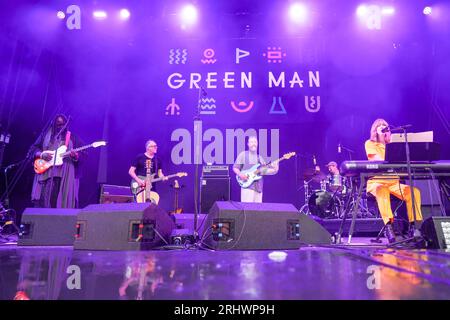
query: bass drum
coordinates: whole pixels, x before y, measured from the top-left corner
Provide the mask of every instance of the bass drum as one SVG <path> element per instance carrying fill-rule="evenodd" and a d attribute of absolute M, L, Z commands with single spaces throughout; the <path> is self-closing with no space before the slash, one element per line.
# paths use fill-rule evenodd
<path fill-rule="evenodd" d="M 327 218 L 338 217 L 341 204 L 341 200 L 335 195 L 333 198 L 333 194 L 329 192 L 321 190 L 316 190 L 310 195 L 308 202 L 308 207 L 311 214 L 317 216 L 321 218 Z"/>

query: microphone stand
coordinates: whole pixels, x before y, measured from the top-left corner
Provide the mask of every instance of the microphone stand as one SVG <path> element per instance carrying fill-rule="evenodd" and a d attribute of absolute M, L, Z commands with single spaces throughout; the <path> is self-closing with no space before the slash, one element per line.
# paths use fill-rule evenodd
<path fill-rule="evenodd" d="M 394 246 L 403 243 L 409 242 L 413 240 L 417 240 L 415 235 L 417 232 L 416 222 L 417 222 L 416 210 L 416 206 L 414 190 L 414 181 L 412 178 L 411 162 L 410 155 L 410 150 L 409 145 L 406 128 L 412 126 L 410 125 L 406 125 L 404 126 L 400 126 L 391 130 L 402 130 L 404 134 L 405 138 L 405 148 L 407 168 L 408 178 L 410 188 L 412 205 L 413 218 L 413 222 L 414 234 L 412 238 L 408 238 L 404 240 L 393 243 L 389 246 Z"/>
<path fill-rule="evenodd" d="M 199 173 L 199 163 L 198 159 L 194 159 L 195 164 L 194 187 L 194 205 L 195 209 L 194 214 L 194 231 L 193 229 L 194 242 L 197 243 L 199 239 L 198 228 L 198 217 L 201 205 L 199 200 L 200 196 L 199 193 L 200 183 L 199 178 L 200 180 Z M 193 120 L 194 122 L 194 130 L 196 129 L 196 122 L 201 122 L 200 113 L 200 106 L 202 93 L 206 93 L 202 87 L 199 87 L 197 108 L 196 113 Z M 195 148 L 199 148 L 198 143 L 202 144 L 202 140 L 199 141 L 195 141 L 196 136 L 194 131 L 194 141 Z M 202 155 L 198 154 L 202 151 L 194 150 L 194 158 L 200 156 L 202 159 Z"/>
<path fill-rule="evenodd" d="M 417 221 L 416 208 L 416 204 L 414 190 L 414 181 L 412 178 L 411 162 L 410 155 L 410 151 L 407 133 L 405 126 L 401 127 L 400 127 L 403 131 L 405 138 L 405 148 L 407 167 L 408 178 L 410 187 L 411 199 L 412 203 L 413 221 L 414 234 L 412 238 L 406 240 L 410 240 L 415 239 L 415 235 L 417 230 L 416 221 Z"/>
<path fill-rule="evenodd" d="M 339 144 L 339 148 L 343 150 L 347 151 L 348 157 L 350 162 L 351 160 L 352 162 L 352 154 L 356 152 L 355 151 L 351 149 L 350 149 L 345 146 L 341 144 Z M 353 190 L 353 179 L 350 178 L 349 181 L 349 190 Z M 352 193 L 351 195 L 347 195 L 350 196 L 354 196 Z M 344 184 L 345 184 L 344 180 L 343 183 Z"/>

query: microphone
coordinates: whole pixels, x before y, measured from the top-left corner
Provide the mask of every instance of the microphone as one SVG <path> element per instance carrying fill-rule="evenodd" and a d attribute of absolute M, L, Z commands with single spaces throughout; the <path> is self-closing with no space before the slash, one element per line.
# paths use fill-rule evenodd
<path fill-rule="evenodd" d="M 413 126 L 410 124 L 406 124 L 408 125 L 397 126 L 393 126 L 389 125 L 388 127 L 382 129 L 381 132 L 384 133 L 388 132 L 389 131 L 399 131 Z"/>
<path fill-rule="evenodd" d="M 392 130 L 390 129 L 394 127 L 392 125 L 384 126 L 384 125 L 377 128 L 377 133 L 379 134 L 383 134 Z"/>
<path fill-rule="evenodd" d="M 341 145 L 339 142 L 338 147 L 338 153 L 341 153 L 342 152 Z"/>
<path fill-rule="evenodd" d="M 317 163 L 315 155 L 313 155 L 313 162 L 314 166 L 317 166 Z"/>

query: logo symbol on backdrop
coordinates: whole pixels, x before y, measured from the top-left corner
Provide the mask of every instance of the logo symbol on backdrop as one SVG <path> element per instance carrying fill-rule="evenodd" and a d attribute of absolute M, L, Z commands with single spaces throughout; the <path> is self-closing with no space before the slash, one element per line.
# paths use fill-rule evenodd
<path fill-rule="evenodd" d="M 215 51 L 214 50 L 209 48 L 209 49 L 204 50 L 203 55 L 205 58 L 206 59 L 201 59 L 201 62 L 204 64 L 214 64 L 217 60 L 218 59 L 214 59 L 215 53 Z"/>
<path fill-rule="evenodd" d="M 249 111 L 253 108 L 254 105 L 254 101 L 250 101 L 247 105 L 247 103 L 243 101 L 241 101 L 236 105 L 237 104 L 233 101 L 231 101 L 231 107 L 232 107 L 234 111 L 241 113 L 245 113 Z"/>
<path fill-rule="evenodd" d="M 170 49 L 169 54 L 169 64 L 186 64 L 187 60 L 188 53 L 187 49 Z"/>
<path fill-rule="evenodd" d="M 267 62 L 270 63 L 281 63 L 284 56 L 285 57 L 286 57 L 286 53 L 283 53 L 281 47 L 268 47 L 267 49 L 267 53 L 263 53 L 263 57 L 267 57 Z"/>
<path fill-rule="evenodd" d="M 179 105 L 175 103 L 175 98 L 172 98 L 171 101 L 171 103 L 167 106 L 165 110 L 166 110 L 165 114 L 168 115 L 172 116 L 176 115 L 180 115 L 180 107 Z"/>
<path fill-rule="evenodd" d="M 271 108 L 269 112 L 269 114 L 287 114 L 286 110 L 282 102 L 281 97 L 278 97 L 278 105 L 279 107 L 277 108 L 276 98 L 274 95 Z"/>
<path fill-rule="evenodd" d="M 307 111 L 311 113 L 315 113 L 319 111 L 321 106 L 320 97 L 321 96 L 314 96 L 308 97 L 310 96 L 305 96 L 305 107 Z"/>
<path fill-rule="evenodd" d="M 240 59 L 241 59 L 250 55 L 250 52 L 248 51 L 242 50 L 238 48 L 236 48 L 236 64 L 239 64 L 240 63 Z"/>
<path fill-rule="evenodd" d="M 216 113 L 216 104 L 215 106 L 216 100 L 213 98 L 201 98 L 200 103 L 200 110 L 201 108 L 200 114 L 209 115 L 215 115 Z"/>

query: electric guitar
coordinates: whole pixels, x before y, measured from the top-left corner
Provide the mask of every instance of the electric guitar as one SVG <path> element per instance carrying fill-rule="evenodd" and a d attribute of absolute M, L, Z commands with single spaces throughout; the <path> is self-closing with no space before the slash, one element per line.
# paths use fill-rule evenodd
<path fill-rule="evenodd" d="M 281 161 L 289 159 L 297 153 L 294 152 L 284 154 L 281 158 L 277 159 L 266 165 L 259 164 L 259 163 L 246 170 L 242 170 L 241 173 L 247 176 L 247 180 L 242 180 L 237 174 L 236 177 L 237 181 L 242 188 L 246 188 L 250 187 L 252 183 L 261 179 L 262 179 L 262 170 L 266 168 L 270 165 L 272 164 L 281 162 Z"/>
<path fill-rule="evenodd" d="M 102 146 L 104 146 L 108 143 L 105 141 L 97 141 L 87 145 L 78 148 L 67 151 L 67 146 L 63 145 L 59 147 L 54 151 L 46 150 L 41 153 L 46 153 L 52 155 L 52 159 L 49 161 L 39 158 L 34 161 L 34 170 L 37 174 L 41 174 L 48 170 L 51 166 L 61 166 L 65 157 L 69 156 L 72 151 L 76 152 L 84 150 L 90 148 L 96 148 Z"/>
<path fill-rule="evenodd" d="M 153 182 L 158 182 L 164 179 L 160 178 L 154 178 L 156 174 L 150 174 L 151 163 L 151 159 L 146 161 L 147 172 L 145 177 L 139 175 L 138 177 L 145 180 L 145 187 L 140 187 L 138 183 L 133 179 L 131 182 L 131 192 L 135 195 L 137 203 L 151 202 L 158 205 L 160 199 L 159 195 L 155 192 L 151 190 Z M 178 172 L 178 173 L 166 176 L 164 177 L 168 179 L 176 177 L 182 177 L 187 176 L 187 172 Z"/>

